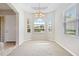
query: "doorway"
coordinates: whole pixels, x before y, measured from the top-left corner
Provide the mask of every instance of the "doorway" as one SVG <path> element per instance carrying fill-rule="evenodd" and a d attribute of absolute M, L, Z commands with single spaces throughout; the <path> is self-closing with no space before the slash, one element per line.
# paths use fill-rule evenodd
<path fill-rule="evenodd" d="M 5 33 L 4 35 L 5 29 L 5 25 L 4 16 L 0 16 L 0 42 L 4 42 L 5 38 Z"/>

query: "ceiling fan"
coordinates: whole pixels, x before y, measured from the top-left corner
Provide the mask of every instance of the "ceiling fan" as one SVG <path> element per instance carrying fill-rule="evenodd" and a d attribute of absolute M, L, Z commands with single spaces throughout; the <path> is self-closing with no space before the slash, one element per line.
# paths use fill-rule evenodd
<path fill-rule="evenodd" d="M 34 11 L 35 9 L 36 11 L 37 12 L 33 13 L 35 17 L 40 17 L 38 18 L 43 17 L 45 16 L 45 13 L 41 10 L 44 10 L 48 8 L 46 7 L 41 7 L 40 4 L 40 2 L 38 6 L 39 7 L 33 7 Z"/>

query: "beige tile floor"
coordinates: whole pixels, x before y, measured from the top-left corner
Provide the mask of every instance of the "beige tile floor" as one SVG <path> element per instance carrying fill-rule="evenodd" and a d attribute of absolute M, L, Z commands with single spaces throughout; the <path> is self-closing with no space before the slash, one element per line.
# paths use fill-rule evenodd
<path fill-rule="evenodd" d="M 27 41 L 29 42 L 24 42 L 21 46 L 13 50 L 8 56 L 73 56 L 65 50 L 56 43 L 55 42 L 45 41 Z"/>
<path fill-rule="evenodd" d="M 12 47 L 10 48 L 3 48 L 0 52 L 0 56 L 6 56 L 12 52 L 16 47 Z"/>
<path fill-rule="evenodd" d="M 4 43 L 3 47 L 0 48 L 0 56 L 5 56 L 12 52 L 13 50 L 13 49 L 17 48 L 15 47 L 17 46 L 11 43 Z"/>

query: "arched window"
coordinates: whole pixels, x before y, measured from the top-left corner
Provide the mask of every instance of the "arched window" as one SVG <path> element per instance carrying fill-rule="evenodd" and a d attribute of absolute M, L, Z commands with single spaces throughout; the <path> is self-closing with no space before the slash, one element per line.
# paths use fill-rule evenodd
<path fill-rule="evenodd" d="M 44 32 L 45 28 L 44 30 L 45 22 L 43 19 L 40 18 L 34 21 L 34 32 Z"/>

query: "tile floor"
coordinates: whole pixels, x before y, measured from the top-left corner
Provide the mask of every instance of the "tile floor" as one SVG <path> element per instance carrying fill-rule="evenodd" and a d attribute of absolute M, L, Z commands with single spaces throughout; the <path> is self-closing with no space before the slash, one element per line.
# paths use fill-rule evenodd
<path fill-rule="evenodd" d="M 16 45 L 12 43 L 4 43 L 2 47 L 0 47 L 0 56 L 5 56 L 12 52 L 14 48 L 15 50 L 16 46 Z"/>
<path fill-rule="evenodd" d="M 12 51 L 8 56 L 73 56 L 71 54 L 57 44 L 58 43 L 47 41 L 27 41 L 25 42 L 20 46 Z"/>

